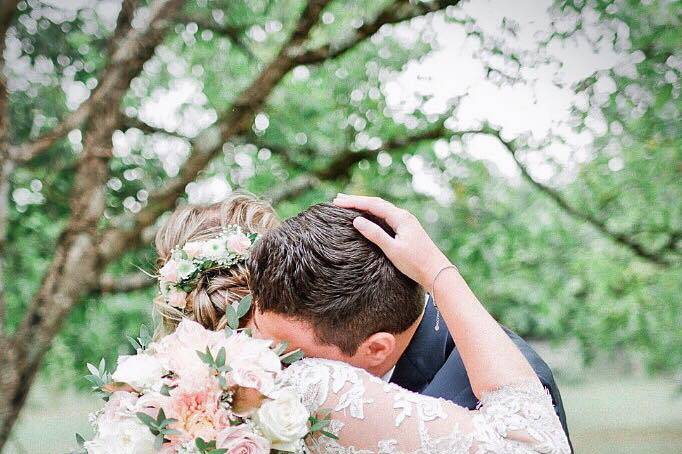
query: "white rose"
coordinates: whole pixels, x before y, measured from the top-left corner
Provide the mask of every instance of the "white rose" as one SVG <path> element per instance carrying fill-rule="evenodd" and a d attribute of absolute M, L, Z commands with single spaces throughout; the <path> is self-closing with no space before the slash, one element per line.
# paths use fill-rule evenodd
<path fill-rule="evenodd" d="M 88 454 L 151 454 L 155 452 L 154 446 L 155 438 L 148 427 L 135 418 L 129 418 L 109 424 L 100 424 L 100 428 L 103 429 L 93 440 L 85 442 L 84 446 Z"/>
<path fill-rule="evenodd" d="M 275 399 L 263 403 L 254 416 L 254 420 L 265 437 L 271 441 L 273 449 L 294 452 L 301 448 L 301 441 L 308 432 L 308 424 L 309 413 L 300 400 L 299 396 L 290 387 L 279 390 Z"/>
<path fill-rule="evenodd" d="M 157 358 L 143 354 L 139 354 L 130 356 L 126 355 L 119 357 L 116 370 L 112 375 L 112 379 L 116 382 L 126 383 L 139 391 L 148 391 L 154 389 L 156 385 L 160 384 L 161 378 L 166 372 L 162 364 Z"/>

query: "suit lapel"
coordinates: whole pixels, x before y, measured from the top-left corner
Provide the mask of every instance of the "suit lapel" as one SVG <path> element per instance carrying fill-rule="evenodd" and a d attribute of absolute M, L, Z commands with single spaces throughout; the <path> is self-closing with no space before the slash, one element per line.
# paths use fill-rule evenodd
<path fill-rule="evenodd" d="M 449 352 L 452 348 L 452 342 L 445 326 L 441 319 L 439 332 L 435 330 L 437 310 L 429 296 L 425 309 L 424 316 L 408 347 L 396 365 L 391 381 L 411 391 L 420 392 L 426 387 L 446 361 Z"/>

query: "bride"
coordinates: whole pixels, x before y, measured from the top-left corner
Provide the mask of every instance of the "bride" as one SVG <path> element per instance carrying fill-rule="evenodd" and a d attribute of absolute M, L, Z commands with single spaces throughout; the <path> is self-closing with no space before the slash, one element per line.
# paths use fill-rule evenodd
<path fill-rule="evenodd" d="M 430 291 L 459 350 L 474 392 L 480 402 L 479 409 L 472 411 L 447 401 L 413 393 L 347 364 L 319 358 L 306 358 L 290 366 L 284 373 L 284 380 L 298 391 L 311 414 L 321 414 L 331 419 L 329 430 L 336 438 L 322 436 L 308 441 L 307 449 L 312 453 L 356 454 L 363 453 L 395 454 L 400 453 L 436 454 L 457 453 L 570 453 L 570 448 L 549 396 L 524 357 L 467 286 L 457 270 L 437 248 L 413 216 L 381 199 L 340 195 L 334 203 L 342 207 L 362 210 L 386 221 L 396 233 L 394 238 L 365 218 L 358 217 L 353 224 L 369 240 L 376 244 L 400 271 Z M 278 225 L 276 215 L 268 205 L 249 195 L 238 194 L 221 203 L 209 206 L 188 206 L 176 210 L 156 236 L 156 244 L 160 266 L 168 260 L 173 249 L 191 241 L 206 240 L 218 234 L 225 225 L 237 224 L 246 232 L 263 234 Z M 195 320 L 208 329 L 219 330 L 226 325 L 226 307 L 249 293 L 247 264 L 239 263 L 223 269 L 213 270 L 201 276 L 195 288 L 182 298 L 155 300 L 155 310 L 161 317 L 156 335 L 162 336 L 171 332 L 184 317 Z"/>

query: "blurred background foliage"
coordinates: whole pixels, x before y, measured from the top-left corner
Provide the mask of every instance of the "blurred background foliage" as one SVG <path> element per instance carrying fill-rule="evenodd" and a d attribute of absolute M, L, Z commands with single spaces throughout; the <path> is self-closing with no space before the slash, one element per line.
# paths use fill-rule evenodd
<path fill-rule="evenodd" d="M 500 33 L 492 37 L 466 14 L 470 1 L 406 23 L 388 27 L 338 57 L 294 68 L 276 88 L 255 118 L 251 132 L 227 144 L 178 203 L 216 200 L 228 190 L 243 189 L 272 198 L 281 217 L 291 216 L 310 205 L 330 199 L 338 191 L 382 196 L 416 213 L 497 319 L 523 336 L 560 342 L 577 338 L 586 362 L 602 353 L 626 352 L 643 358 L 650 371 L 676 371 L 682 363 L 682 243 L 682 131 L 679 120 L 682 35 L 680 1 L 559 1 L 550 6 L 551 29 L 537 39 L 536 50 L 516 50 L 512 39 L 519 28 L 510 22 L 500 23 Z M 176 175 L 189 153 L 188 141 L 218 118 L 277 52 L 298 19 L 304 2 L 297 0 L 190 0 L 167 38 L 132 82 L 123 106 L 127 123 L 115 135 L 103 225 L 113 224 L 121 214 L 137 212 L 145 206 L 150 190 Z M 429 108 L 426 94 L 407 112 L 387 102 L 386 84 L 438 47 L 433 20 L 461 29 L 481 47 L 478 56 L 488 69 L 486 76 L 498 85 L 527 86 L 526 70 L 536 65 L 552 65 L 552 56 L 541 51 L 553 44 L 584 38 L 597 47 L 607 42 L 628 62 L 597 71 L 567 87 L 575 93 L 575 102 L 567 123 L 540 138 L 532 134 L 509 134 L 492 119 L 465 126 L 458 121 L 458 108 L 468 94 L 454 97 L 438 113 Z M 52 128 L 95 89 L 119 2 L 70 2 L 26 0 L 19 3 L 19 14 L 6 48 L 12 143 L 25 142 Z M 4 274 L 7 305 L 6 332 L 13 332 L 50 262 L 57 240 L 70 215 L 68 203 L 76 162 L 83 146 L 81 132 L 76 128 L 46 152 L 13 172 Z M 72 311 L 46 358 L 42 373 L 57 382 L 80 385 L 85 363 L 129 351 L 123 334 L 135 334 L 141 321 L 150 324 L 150 309 L 155 290 L 137 280 L 133 291 L 114 291 L 115 284 L 92 293 Z M 309 47 L 331 42 L 338 46 L 392 2 L 332 1 L 311 36 Z M 145 246 L 127 253 L 106 270 L 113 280 L 139 276 L 139 269 L 155 272 L 151 233 Z M 474 133 L 492 137 L 492 144 L 515 159 L 517 177 L 508 177 L 493 164 L 468 152 Z M 545 150 L 561 145 L 563 160 Z M 571 137 L 583 137 L 579 157 Z M 415 181 L 430 180 L 430 190 L 421 190 Z"/>

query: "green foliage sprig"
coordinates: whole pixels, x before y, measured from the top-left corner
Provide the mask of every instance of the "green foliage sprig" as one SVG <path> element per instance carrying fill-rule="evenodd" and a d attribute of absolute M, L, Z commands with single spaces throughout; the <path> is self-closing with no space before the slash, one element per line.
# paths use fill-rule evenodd
<path fill-rule="evenodd" d="M 143 323 L 140 328 L 140 333 L 138 337 L 134 338 L 131 336 L 126 336 L 131 345 L 135 348 L 136 351 L 144 351 L 153 340 L 151 333 L 148 327 Z"/>
<path fill-rule="evenodd" d="M 103 357 L 97 367 L 90 363 L 87 363 L 87 368 L 92 373 L 83 377 L 92 384 L 92 390 L 97 396 L 107 400 L 110 394 L 104 390 L 104 387 L 112 382 L 111 373 L 106 368 L 106 362 Z"/>
<path fill-rule="evenodd" d="M 196 446 L 200 454 L 223 454 L 227 452 L 227 449 L 220 448 L 216 448 L 216 441 L 214 440 L 207 442 L 202 439 L 203 438 L 198 438 L 195 443 Z"/>
<path fill-rule="evenodd" d="M 147 426 L 155 437 L 155 448 L 158 449 L 162 446 L 164 442 L 167 442 L 166 436 L 171 435 L 178 434 L 179 432 L 168 427 L 171 424 L 177 421 L 176 419 L 166 417 L 163 409 L 160 409 L 156 419 L 145 413 L 141 412 L 135 413 L 140 421 Z"/>

